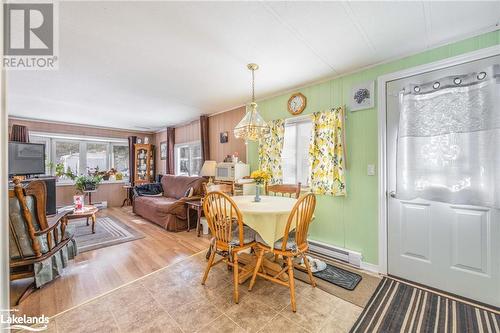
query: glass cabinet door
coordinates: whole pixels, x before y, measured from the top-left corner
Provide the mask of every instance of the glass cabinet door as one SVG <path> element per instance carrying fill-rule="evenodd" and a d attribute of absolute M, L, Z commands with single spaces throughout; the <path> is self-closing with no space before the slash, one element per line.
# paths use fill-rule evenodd
<path fill-rule="evenodd" d="M 137 172 L 136 177 L 137 175 L 137 180 L 146 181 L 148 180 L 148 176 L 147 172 L 148 172 L 147 168 L 148 154 L 148 150 L 144 149 L 138 149 L 136 155 L 136 159 L 137 169 L 136 167 Z"/>

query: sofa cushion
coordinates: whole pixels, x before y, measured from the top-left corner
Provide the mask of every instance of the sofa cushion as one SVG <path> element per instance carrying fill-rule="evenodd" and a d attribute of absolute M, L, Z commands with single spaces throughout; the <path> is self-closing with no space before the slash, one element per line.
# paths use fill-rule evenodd
<path fill-rule="evenodd" d="M 182 209 L 184 205 L 178 203 L 176 199 L 172 198 L 163 197 L 163 196 L 158 197 L 144 196 L 140 196 L 135 199 L 135 204 L 139 204 L 151 212 L 155 214 L 164 216 L 168 214 L 182 214 Z"/>
<path fill-rule="evenodd" d="M 201 177 L 177 176 L 173 175 L 166 175 L 162 177 L 161 182 L 163 189 L 164 196 L 166 197 L 179 199 L 185 196 L 185 194 L 189 187 L 193 187 L 194 192 L 193 195 L 201 195 L 202 189 L 202 183 L 206 182 L 205 178 Z"/>

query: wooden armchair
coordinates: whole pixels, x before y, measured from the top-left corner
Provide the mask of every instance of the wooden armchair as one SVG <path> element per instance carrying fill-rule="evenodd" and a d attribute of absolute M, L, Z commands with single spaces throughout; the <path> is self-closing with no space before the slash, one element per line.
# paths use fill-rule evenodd
<path fill-rule="evenodd" d="M 265 189 L 266 195 L 271 195 L 268 193 L 272 192 L 275 195 L 279 194 L 278 193 L 282 196 L 286 196 L 291 197 L 295 196 L 296 199 L 298 199 L 300 195 L 301 189 L 301 184 L 300 182 L 297 184 L 286 184 L 268 185 L 266 184 Z"/>
<path fill-rule="evenodd" d="M 34 277 L 34 281 L 22 294 L 17 301 L 17 305 L 36 289 L 58 277 L 67 264 L 67 260 L 73 258 L 77 251 L 73 235 L 66 230 L 67 222 L 66 216 L 67 212 L 48 217 L 45 210 L 46 190 L 44 181 L 32 181 L 24 189 L 19 180 L 14 180 L 15 187 L 9 190 L 9 217 L 10 239 L 9 249 L 10 255 L 10 281 Z"/>

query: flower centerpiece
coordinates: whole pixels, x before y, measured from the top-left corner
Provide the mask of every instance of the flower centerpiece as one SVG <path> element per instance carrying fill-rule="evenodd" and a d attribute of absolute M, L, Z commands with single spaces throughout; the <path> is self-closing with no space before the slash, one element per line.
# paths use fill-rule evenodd
<path fill-rule="evenodd" d="M 261 201 L 260 194 L 260 185 L 261 185 L 265 183 L 271 178 L 269 173 L 267 171 L 261 170 L 257 170 L 253 172 L 252 171 L 250 178 L 254 180 L 256 183 L 256 193 L 254 201 L 256 202 L 260 202 Z"/>

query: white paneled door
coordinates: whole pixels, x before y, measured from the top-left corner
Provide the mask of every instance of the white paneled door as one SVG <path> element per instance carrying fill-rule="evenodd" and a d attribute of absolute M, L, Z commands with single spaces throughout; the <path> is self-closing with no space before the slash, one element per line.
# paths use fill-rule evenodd
<path fill-rule="evenodd" d="M 500 211 L 495 208 L 467 205 L 458 205 L 422 199 L 405 200 L 399 199 L 396 190 L 396 176 L 397 138 L 399 119 L 399 91 L 408 84 L 419 84 L 447 76 L 464 74 L 477 71 L 493 64 L 500 64 L 500 56 L 497 56 L 436 71 L 422 74 L 387 83 L 387 144 L 388 188 L 391 192 L 388 201 L 388 273 L 392 275 L 494 306 L 500 307 Z M 496 186 L 492 183 L 483 186 Z"/>

